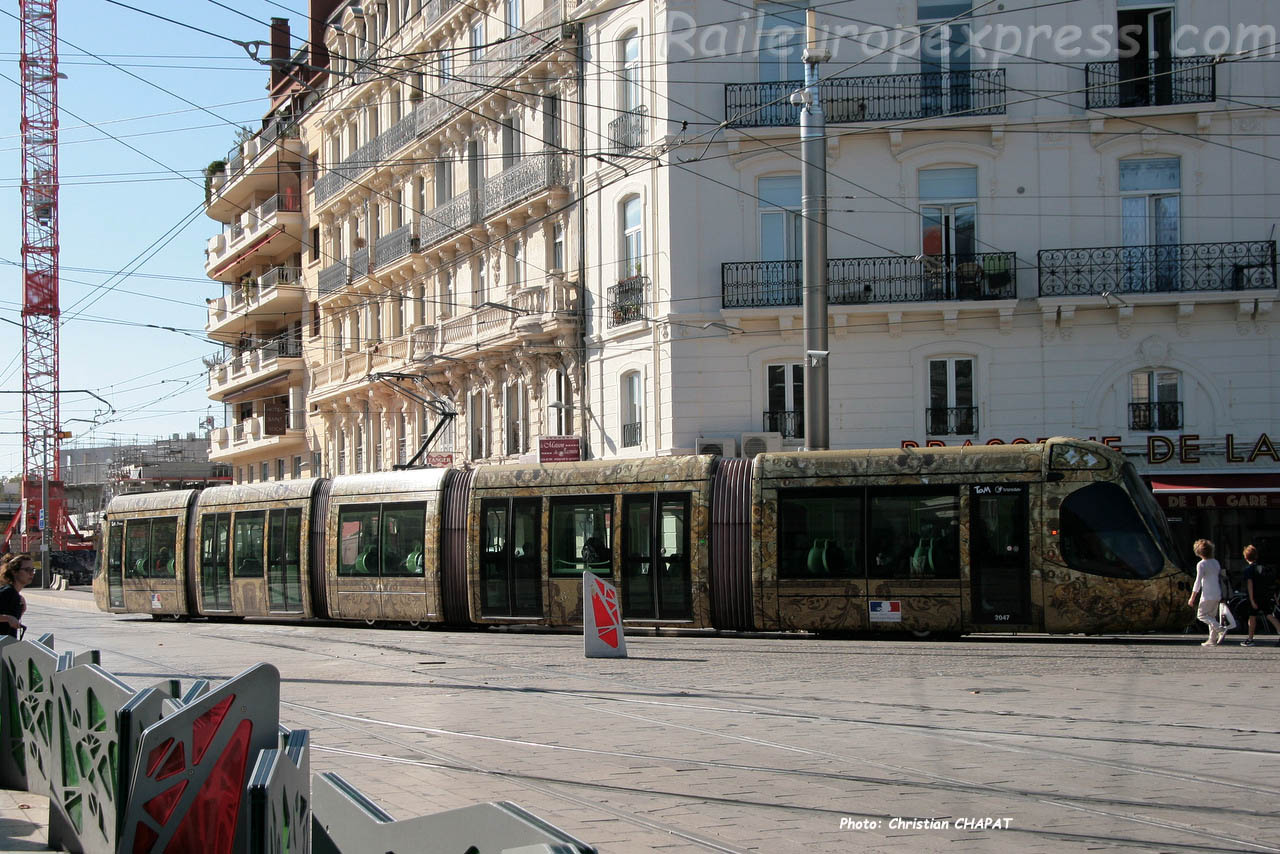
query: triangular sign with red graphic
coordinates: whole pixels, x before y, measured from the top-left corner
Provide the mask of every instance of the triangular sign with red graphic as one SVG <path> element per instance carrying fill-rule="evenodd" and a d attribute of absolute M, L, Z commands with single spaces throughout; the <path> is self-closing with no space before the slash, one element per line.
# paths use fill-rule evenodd
<path fill-rule="evenodd" d="M 583 574 L 584 653 L 587 658 L 610 657 L 626 657 L 625 637 L 622 620 L 620 601 L 615 587 L 588 571 Z"/>

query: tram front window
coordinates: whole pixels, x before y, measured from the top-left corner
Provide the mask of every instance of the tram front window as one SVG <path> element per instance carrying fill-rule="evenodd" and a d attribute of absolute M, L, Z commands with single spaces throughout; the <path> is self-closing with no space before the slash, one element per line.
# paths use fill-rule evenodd
<path fill-rule="evenodd" d="M 1082 572 L 1109 577 L 1143 579 L 1154 577 L 1163 567 L 1162 556 L 1125 490 L 1113 483 L 1102 482 L 1088 485 L 1072 493 L 1063 501 L 1060 512 L 1061 544 L 1063 557 L 1069 567 Z"/>
<path fill-rule="evenodd" d="M 1161 549 L 1167 559 L 1177 564 L 1177 552 L 1166 516 L 1156 501 L 1151 490 L 1142 480 L 1132 463 L 1125 463 L 1122 469 L 1122 473 L 1125 485 L 1131 494 L 1149 528 L 1154 534 Z"/>

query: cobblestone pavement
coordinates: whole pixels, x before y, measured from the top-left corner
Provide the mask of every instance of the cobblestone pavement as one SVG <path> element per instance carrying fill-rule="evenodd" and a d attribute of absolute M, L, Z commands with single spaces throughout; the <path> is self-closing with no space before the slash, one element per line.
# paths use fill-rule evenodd
<path fill-rule="evenodd" d="M 137 687 L 167 676 L 225 679 L 262 660 L 282 671 L 283 724 L 313 731 L 312 770 L 336 770 L 400 818 L 488 800 L 511 800 L 605 851 L 894 851 L 1059 852 L 1066 851 L 1279 852 L 1280 654 L 1271 635 L 1258 647 L 1201 648 L 1199 636 L 1109 639 L 983 638 L 952 642 L 837 641 L 751 637 L 628 637 L 629 660 L 585 660 L 578 635 L 441 632 L 249 623 L 162 622 L 51 607 L 42 599 L 32 604 L 26 621 L 35 631 L 54 631 L 59 649 L 101 648 L 104 667 Z"/>

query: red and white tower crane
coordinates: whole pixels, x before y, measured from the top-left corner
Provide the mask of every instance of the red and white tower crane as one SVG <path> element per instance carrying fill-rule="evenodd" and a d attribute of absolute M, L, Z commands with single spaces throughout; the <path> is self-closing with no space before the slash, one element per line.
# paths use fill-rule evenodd
<path fill-rule="evenodd" d="M 22 507 L 3 538 L 14 550 L 35 551 L 65 550 L 76 534 L 67 514 L 60 474 L 59 367 L 58 109 L 57 102 L 58 80 L 56 0 L 20 0 L 21 36 L 20 70 L 22 97 L 21 138 L 22 157 L 23 379 L 23 450 Z"/>

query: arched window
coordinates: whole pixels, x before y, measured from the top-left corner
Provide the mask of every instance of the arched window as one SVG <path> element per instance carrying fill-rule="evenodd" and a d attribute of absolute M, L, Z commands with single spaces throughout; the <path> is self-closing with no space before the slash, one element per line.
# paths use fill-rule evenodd
<path fill-rule="evenodd" d="M 622 447 L 640 447 L 643 442 L 643 382 L 639 371 L 630 371 L 621 377 L 621 419 Z"/>

